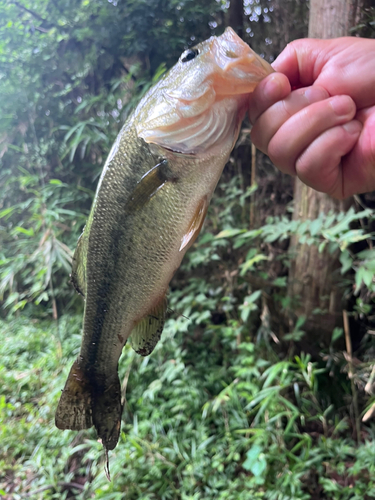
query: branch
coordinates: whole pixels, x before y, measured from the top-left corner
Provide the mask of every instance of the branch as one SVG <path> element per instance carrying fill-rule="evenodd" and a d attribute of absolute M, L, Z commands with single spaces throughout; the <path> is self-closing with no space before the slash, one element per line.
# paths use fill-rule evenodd
<path fill-rule="evenodd" d="M 12 3 L 20 9 L 28 13 L 36 19 L 41 22 L 45 25 L 45 27 L 41 26 L 34 28 L 37 30 L 45 33 L 49 31 L 49 29 L 57 26 L 45 19 L 35 12 L 29 9 L 20 3 L 16 0 L 12 0 L 14 1 Z"/>
<path fill-rule="evenodd" d="M 13 1 L 12 3 L 22 10 L 26 11 L 27 12 L 40 21 L 45 23 L 48 22 L 44 19 L 38 14 L 30 10 L 21 4 L 17 1 Z"/>

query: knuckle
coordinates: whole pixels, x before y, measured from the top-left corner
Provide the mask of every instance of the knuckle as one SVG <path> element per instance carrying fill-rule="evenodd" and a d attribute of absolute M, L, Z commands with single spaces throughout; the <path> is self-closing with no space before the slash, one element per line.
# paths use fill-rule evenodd
<path fill-rule="evenodd" d="M 311 156 L 308 151 L 305 151 L 297 158 L 296 163 L 296 170 L 300 179 L 304 182 L 309 185 L 314 181 L 314 163 L 312 160 Z"/>
<path fill-rule="evenodd" d="M 251 131 L 250 136 L 251 141 L 255 146 L 255 147 L 261 151 L 266 153 L 267 151 L 267 147 L 265 147 L 263 143 L 263 139 L 261 131 L 261 128 L 256 125 L 258 124 L 254 125 Z"/>
<path fill-rule="evenodd" d="M 267 153 L 272 162 L 275 166 L 281 170 L 286 173 L 295 173 L 294 160 L 288 152 L 288 148 L 285 148 L 285 144 L 280 141 L 275 137 L 268 143 Z"/>

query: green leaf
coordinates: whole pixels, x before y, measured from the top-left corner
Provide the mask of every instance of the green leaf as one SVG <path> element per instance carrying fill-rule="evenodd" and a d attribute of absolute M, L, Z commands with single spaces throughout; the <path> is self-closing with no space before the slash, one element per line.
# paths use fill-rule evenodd
<path fill-rule="evenodd" d="M 243 468 L 246 470 L 253 472 L 252 469 L 254 465 L 255 465 L 259 458 L 259 457 L 263 450 L 262 449 L 259 445 L 255 444 L 247 451 L 246 456 L 247 458 L 243 464 Z"/>
<path fill-rule="evenodd" d="M 328 242 L 324 241 L 320 243 L 318 247 L 318 252 L 321 253 L 323 252 L 325 247 L 327 243 Z"/>
<path fill-rule="evenodd" d="M 359 259 L 365 260 L 369 259 L 371 260 L 375 260 L 375 247 L 374 249 L 370 249 L 364 250 L 358 253 L 357 255 Z"/>
<path fill-rule="evenodd" d="M 314 236 L 318 234 L 322 226 L 323 221 L 320 217 L 310 222 L 309 229 L 312 236 Z"/>
<path fill-rule="evenodd" d="M 254 229 L 256 230 L 247 231 L 241 235 L 241 238 L 248 239 L 252 239 L 262 234 L 262 229 Z"/>
<path fill-rule="evenodd" d="M 215 239 L 226 238 L 230 238 L 239 234 L 245 232 L 245 230 L 237 229 L 227 229 L 220 231 L 215 237 Z"/>
<path fill-rule="evenodd" d="M 355 277 L 356 293 L 358 293 L 362 283 L 364 274 L 366 273 L 366 271 L 365 267 L 362 266 L 357 269 Z"/>
<path fill-rule="evenodd" d="M 261 295 L 261 290 L 257 290 L 250 295 L 245 298 L 243 303 L 240 307 L 241 314 L 241 318 L 243 322 L 246 322 L 249 316 L 251 311 L 253 311 L 257 309 L 257 307 L 255 303 L 259 298 Z"/>
<path fill-rule="evenodd" d="M 240 275 L 243 276 L 257 263 L 261 261 L 268 260 L 269 258 L 268 256 L 261 254 L 259 254 L 244 262 L 241 266 L 241 270 Z"/>
<path fill-rule="evenodd" d="M 4 209 L 5 210 L 0 211 L 0 218 L 6 217 L 7 215 L 11 215 L 16 208 L 15 206 Z"/>
<path fill-rule="evenodd" d="M 305 324 L 306 320 L 306 316 L 302 315 L 299 317 L 298 318 L 295 326 L 295 330 L 298 330 Z"/>
<path fill-rule="evenodd" d="M 343 250 L 340 255 L 339 259 L 341 264 L 342 264 L 341 271 L 342 276 L 344 274 L 350 269 L 351 269 L 353 262 L 353 260 L 348 250 Z"/>
<path fill-rule="evenodd" d="M 332 333 L 331 341 L 331 345 L 333 343 L 340 338 L 343 334 L 343 329 L 338 327 L 335 327 Z"/>
<path fill-rule="evenodd" d="M 26 229 L 22 227 L 18 226 L 16 228 L 15 226 L 14 232 L 23 234 L 30 237 L 33 236 L 34 236 L 34 228 Z"/>
<path fill-rule="evenodd" d="M 365 268 L 365 272 L 364 272 L 362 277 L 363 281 L 367 287 L 368 288 L 370 288 L 372 284 L 374 276 L 374 275 L 373 271 L 371 271 Z"/>
<path fill-rule="evenodd" d="M 272 285 L 275 286 L 279 287 L 284 288 L 287 286 L 287 277 L 285 276 L 281 277 L 279 277 L 274 280 L 273 279 Z"/>

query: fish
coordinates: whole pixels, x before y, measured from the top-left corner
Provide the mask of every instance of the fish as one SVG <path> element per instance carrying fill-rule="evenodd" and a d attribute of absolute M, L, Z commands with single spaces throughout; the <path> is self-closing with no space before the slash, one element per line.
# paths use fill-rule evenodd
<path fill-rule="evenodd" d="M 221 36 L 213 37 L 183 52 L 177 63 L 147 92 L 122 128 L 110 151 L 101 175 L 88 219 L 73 256 L 71 282 L 84 299 L 83 336 L 79 354 L 71 369 L 56 410 L 55 423 L 59 429 L 81 430 L 94 426 L 107 454 L 116 447 L 119 439 L 122 413 L 121 386 L 118 374 L 118 363 L 124 346 L 130 337 L 133 350 L 145 357 L 152 352 L 160 338 L 166 318 L 168 287 L 186 252 L 194 242 L 202 227 L 212 195 L 237 139 L 250 94 L 261 80 L 273 71 L 272 67 L 252 50 L 230 27 Z"/>

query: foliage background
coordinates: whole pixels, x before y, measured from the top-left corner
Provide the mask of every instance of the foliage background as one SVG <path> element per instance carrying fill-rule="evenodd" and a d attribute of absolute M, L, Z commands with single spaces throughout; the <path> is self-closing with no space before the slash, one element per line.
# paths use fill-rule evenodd
<path fill-rule="evenodd" d="M 242 19 L 238 29 L 255 50 L 272 62 L 289 40 L 307 35 L 308 3 L 302 0 L 247 0 L 242 4 L 221 1 L 163 0 L 94 1 L 0 0 L 0 298 L 1 302 L 0 383 L 0 495 L 6 499 L 183 499 L 298 499 L 319 498 L 350 499 L 375 498 L 373 429 L 374 287 L 375 254 L 372 241 L 374 200 L 370 195 L 359 197 L 347 212 L 320 215 L 315 221 L 291 221 L 293 190 L 291 180 L 277 172 L 266 157 L 258 153 L 251 165 L 251 146 L 246 123 L 214 197 L 203 232 L 171 284 L 170 315 L 162 339 L 152 357 L 140 358 L 127 346 L 119 366 L 126 401 L 121 439 L 110 459 L 112 482 L 108 484 L 103 471 L 103 452 L 93 432 L 61 432 L 53 427 L 54 411 L 68 371 L 79 349 L 82 303 L 68 282 L 72 252 L 86 219 L 102 165 L 120 127 L 142 95 L 178 57 L 185 48 L 222 31 L 231 19 Z M 302 241 L 339 254 L 338 281 L 350 326 L 339 325 L 322 337 L 319 322 L 325 311 L 314 310 L 317 327 L 313 336 L 305 335 L 306 317 L 292 315 L 299 298 L 288 294 L 288 270 L 294 257 L 289 241 L 294 234 Z M 363 25 L 372 34 L 373 14 L 370 9 L 363 14 Z"/>

